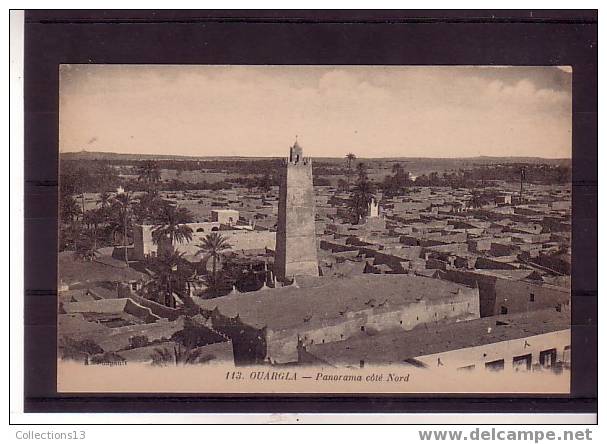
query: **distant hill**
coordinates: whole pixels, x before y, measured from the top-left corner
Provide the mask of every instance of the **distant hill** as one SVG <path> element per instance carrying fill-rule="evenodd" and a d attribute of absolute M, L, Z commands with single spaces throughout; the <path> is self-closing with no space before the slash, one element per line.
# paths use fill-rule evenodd
<path fill-rule="evenodd" d="M 571 165 L 571 159 L 549 159 L 538 157 L 506 157 L 479 156 L 475 157 L 449 158 L 396 157 L 382 158 L 368 158 L 360 157 L 356 160 L 361 160 L 384 162 L 400 162 L 404 164 L 411 163 L 417 164 L 422 163 L 440 165 L 450 164 L 454 167 L 459 167 L 465 165 L 470 165 L 508 163 L 539 163 L 559 165 Z M 95 151 L 84 151 L 60 153 L 60 159 L 65 160 L 177 160 L 189 161 L 232 160 L 271 159 L 280 157 L 228 156 L 199 156 L 144 154 L 138 154 L 118 153 Z M 319 161 L 333 163 L 344 162 L 344 158 L 326 157 L 316 157 Z"/>
<path fill-rule="evenodd" d="M 195 156 L 173 155 L 141 154 L 120 153 L 88 151 L 81 151 L 77 152 L 68 152 L 60 153 L 60 159 L 65 160 L 181 160 L 185 161 L 208 160 L 225 160 L 229 159 L 236 160 L 240 159 L 247 160 L 255 157 L 225 156 Z"/>

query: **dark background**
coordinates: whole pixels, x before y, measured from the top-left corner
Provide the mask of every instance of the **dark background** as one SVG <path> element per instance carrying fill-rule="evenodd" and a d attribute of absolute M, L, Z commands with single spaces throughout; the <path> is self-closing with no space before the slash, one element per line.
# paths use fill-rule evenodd
<path fill-rule="evenodd" d="M 25 383 L 24 404 L 26 412 L 530 412 L 597 412 L 597 11 L 418 11 L 124 11 L 33 11 L 25 12 L 25 267 Z M 471 396 L 335 396 L 177 395 L 167 396 L 116 394 L 61 395 L 56 393 L 58 103 L 59 63 L 218 64 L 517 65 L 573 65 L 573 129 L 572 392 L 570 396 L 475 397 Z"/>

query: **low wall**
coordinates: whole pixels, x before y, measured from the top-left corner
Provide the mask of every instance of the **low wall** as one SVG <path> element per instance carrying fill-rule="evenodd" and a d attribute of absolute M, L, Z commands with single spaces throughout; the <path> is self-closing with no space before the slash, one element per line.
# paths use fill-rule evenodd
<path fill-rule="evenodd" d="M 137 303 L 144 307 L 150 309 L 153 314 L 160 318 L 165 318 L 171 321 L 175 320 L 182 314 L 181 310 L 174 309 L 144 298 L 135 295 L 131 295 L 130 298 Z"/>

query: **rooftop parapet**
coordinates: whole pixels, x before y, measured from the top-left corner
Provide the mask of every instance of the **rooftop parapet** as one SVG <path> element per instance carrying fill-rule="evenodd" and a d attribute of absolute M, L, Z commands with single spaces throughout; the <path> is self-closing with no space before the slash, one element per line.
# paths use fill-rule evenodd
<path fill-rule="evenodd" d="M 296 135 L 296 139 L 293 146 L 290 147 L 289 157 L 285 159 L 287 164 L 302 165 L 311 165 L 311 157 L 303 157 L 303 148 L 299 144 Z"/>
<path fill-rule="evenodd" d="M 310 157 L 302 157 L 298 159 L 294 160 L 290 160 L 292 159 L 288 158 L 283 158 L 283 165 L 309 166 L 312 165 L 312 158 Z"/>

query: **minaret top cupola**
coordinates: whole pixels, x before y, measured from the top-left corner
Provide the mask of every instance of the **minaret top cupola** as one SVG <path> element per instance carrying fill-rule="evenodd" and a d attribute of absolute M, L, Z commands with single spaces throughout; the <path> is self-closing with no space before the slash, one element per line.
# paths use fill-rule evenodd
<path fill-rule="evenodd" d="M 297 135 L 296 138 L 294 145 L 290 148 L 290 153 L 289 162 L 294 163 L 304 162 L 303 161 L 303 151 L 302 147 L 298 144 Z"/>

